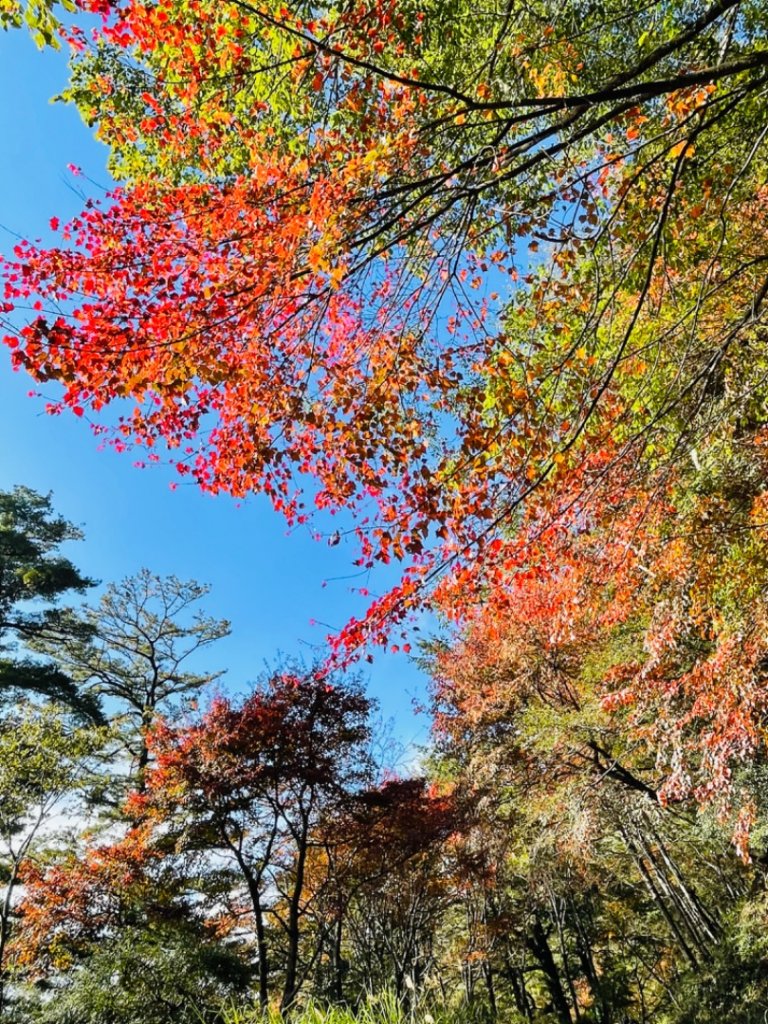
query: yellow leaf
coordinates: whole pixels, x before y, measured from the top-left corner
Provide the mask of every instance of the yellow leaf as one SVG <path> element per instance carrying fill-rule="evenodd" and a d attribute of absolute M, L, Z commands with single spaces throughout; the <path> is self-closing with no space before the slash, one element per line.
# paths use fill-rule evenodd
<path fill-rule="evenodd" d="M 681 155 L 685 158 L 691 158 L 695 153 L 695 146 L 686 140 L 684 140 L 671 147 L 667 154 L 667 160 L 677 160 Z"/>

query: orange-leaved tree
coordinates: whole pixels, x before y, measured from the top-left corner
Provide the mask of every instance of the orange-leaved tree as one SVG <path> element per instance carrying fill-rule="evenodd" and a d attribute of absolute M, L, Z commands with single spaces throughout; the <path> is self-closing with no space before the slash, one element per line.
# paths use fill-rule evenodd
<path fill-rule="evenodd" d="M 155 763 L 146 775 L 144 792 L 133 794 L 130 813 L 141 816 L 166 854 L 188 864 L 196 862 L 200 875 L 216 870 L 216 856 L 231 866 L 237 891 L 230 900 L 255 936 L 259 999 L 262 1006 L 268 1005 L 273 967 L 267 925 L 273 918 L 286 935 L 281 1003 L 285 1009 L 295 1001 L 301 982 L 300 944 L 306 908 L 305 873 L 318 817 L 348 799 L 368 780 L 371 769 L 368 753 L 370 702 L 356 685 L 347 681 L 331 685 L 328 681 L 286 672 L 277 674 L 238 706 L 218 697 L 197 722 L 177 727 L 159 725 L 149 739 Z"/>

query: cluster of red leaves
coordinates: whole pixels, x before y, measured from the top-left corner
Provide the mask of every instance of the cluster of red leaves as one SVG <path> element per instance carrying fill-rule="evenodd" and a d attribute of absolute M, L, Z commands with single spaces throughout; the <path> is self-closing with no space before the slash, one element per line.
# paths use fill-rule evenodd
<path fill-rule="evenodd" d="M 469 255 L 458 275 L 465 297 L 444 332 L 434 321 L 449 280 L 460 268 L 440 257 L 440 242 L 425 230 L 426 278 L 404 271 L 398 233 L 408 229 L 407 216 L 371 257 L 365 241 L 378 216 L 387 216 L 379 184 L 407 176 L 414 158 L 424 159 L 424 141 L 410 128 L 409 113 L 432 100 L 424 91 L 339 70 L 330 53 L 303 40 L 330 32 L 330 25 L 305 24 L 286 11 L 229 11 L 225 29 L 211 4 L 131 3 L 111 7 L 101 33 L 111 44 L 138 54 L 168 54 L 168 85 L 144 96 L 147 123 L 140 127 L 179 167 L 191 163 L 212 180 L 159 185 L 150 180 L 110 195 L 107 209 L 94 203 L 62 231 L 66 247 L 46 250 L 24 243 L 4 266 L 6 303 L 32 303 L 43 314 L 8 341 L 15 363 L 39 381 L 58 380 L 66 391 L 49 410 L 100 414 L 108 404 L 126 408 L 111 436 L 116 448 L 144 445 L 155 462 L 159 448 L 169 448 L 179 474 L 192 476 L 203 489 L 241 496 L 261 490 L 292 524 L 308 522 L 314 509 L 353 513 L 359 566 L 396 560 L 406 564 L 403 581 L 333 639 L 339 661 L 359 654 L 366 642 L 387 643 L 393 626 L 418 606 L 434 574 L 447 562 L 468 563 L 494 532 L 488 530 L 497 492 L 527 481 L 515 448 L 501 458 L 486 456 L 497 431 L 485 422 L 477 371 L 486 364 L 494 341 L 483 328 L 488 299 L 468 297 L 466 280 L 476 289 L 489 265 Z M 263 29 L 273 22 L 297 41 L 292 74 L 305 76 L 314 65 L 324 80 L 342 80 L 336 106 L 364 114 L 353 131 L 327 123 L 310 130 L 305 157 L 274 143 L 274 128 L 259 121 L 265 103 L 255 99 L 251 122 L 232 124 L 220 109 L 204 105 L 212 67 L 222 62 L 237 78 L 253 71 L 237 40 L 254 29 L 254 17 Z M 331 33 L 356 60 L 376 54 L 383 40 L 393 45 L 406 28 L 403 15 L 392 2 L 353 6 Z M 223 137 L 235 131 L 247 170 L 231 174 L 213 171 Z M 105 137 L 128 129 L 101 123 Z"/>
<path fill-rule="evenodd" d="M 376 857 L 407 858 L 448 839 L 458 828 L 457 808 L 451 792 L 445 792 L 419 778 L 386 780 L 381 786 L 362 795 L 355 810 L 355 817 L 363 832 L 359 846 L 365 850 L 365 858 Z"/>
<path fill-rule="evenodd" d="M 392 618 L 414 606 L 420 580 L 438 564 L 480 540 L 500 471 L 472 473 L 474 452 L 486 444 L 478 407 L 462 408 L 455 397 L 480 356 L 476 346 L 437 345 L 423 323 L 429 307 L 417 282 L 406 297 L 385 265 L 367 295 L 334 286 L 335 269 L 317 269 L 344 229 L 332 227 L 336 211 L 348 199 L 343 182 L 307 184 L 300 166 L 279 160 L 220 190 L 200 185 L 171 191 L 145 186 L 114 195 L 108 211 L 93 207 L 66 229 L 78 248 L 43 251 L 27 245 L 17 247 L 17 264 L 6 266 L 6 299 L 52 303 L 74 294 L 88 296 L 70 316 L 40 317 L 9 340 L 15 366 L 27 369 L 40 382 L 57 379 L 66 385 L 62 403 L 79 415 L 127 399 L 134 409 L 118 423 L 113 443 L 119 449 L 136 442 L 154 451 L 161 442 L 175 453 L 178 473 L 191 474 L 204 489 L 237 495 L 265 491 L 291 524 L 306 522 L 310 513 L 299 480 L 310 476 L 315 508 L 353 511 L 361 566 L 394 558 L 413 562 L 400 588 L 372 607 L 365 623 L 352 623 L 339 640 L 342 651 L 355 654 L 364 638 L 384 641 Z M 458 415 L 460 462 L 431 443 L 442 419 Z M 436 533 L 449 539 L 428 553 L 427 542 Z"/>
<path fill-rule="evenodd" d="M 26 862 L 23 878 L 24 896 L 19 907 L 20 925 L 13 939 L 9 958 L 24 969 L 41 974 L 66 967 L 101 941 L 117 932 L 133 914 L 153 915 L 167 913 L 168 895 L 157 885 L 152 868 L 158 858 L 157 852 L 152 850 L 147 827 L 133 827 L 119 843 L 89 846 L 82 853 L 54 866 L 42 867 L 33 861 Z"/>
<path fill-rule="evenodd" d="M 161 721 L 150 735 L 150 748 L 155 763 L 146 778 L 145 791 L 133 793 L 127 806 L 131 814 L 160 819 L 181 801 L 187 809 L 197 807 L 201 814 L 216 813 L 217 809 L 251 811 L 260 794 L 278 793 L 286 787 L 327 790 L 344 785 L 345 772 L 355 772 L 357 765 L 345 764 L 345 753 L 366 740 L 369 700 L 354 688 L 304 680 L 287 673 L 273 679 L 268 689 L 256 691 L 238 707 L 223 697 L 216 698 L 199 721 L 176 728 Z"/>

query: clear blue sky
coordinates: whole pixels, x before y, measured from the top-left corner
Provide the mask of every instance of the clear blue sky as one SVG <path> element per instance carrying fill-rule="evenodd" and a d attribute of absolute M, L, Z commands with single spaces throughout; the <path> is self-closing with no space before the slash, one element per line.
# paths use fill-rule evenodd
<path fill-rule="evenodd" d="M 353 573 L 353 548 L 344 544 L 331 548 L 313 541 L 305 531 L 286 535 L 285 524 L 260 497 L 238 506 L 232 499 L 205 497 L 192 484 L 170 489 L 171 473 L 166 468 L 133 469 L 131 456 L 97 450 L 97 442 L 83 421 L 44 415 L 42 401 L 27 397 L 32 381 L 11 371 L 6 349 L 0 350 L 0 488 L 19 483 L 53 494 L 56 509 L 83 528 L 87 539 L 71 552 L 80 569 L 108 583 L 146 566 L 155 572 L 197 579 L 214 586 L 206 611 L 232 620 L 233 635 L 210 654 L 209 667 L 227 667 L 229 687 L 238 687 L 253 679 L 278 652 L 312 657 L 311 645 L 321 644 L 328 629 L 310 625 L 312 618 L 336 627 L 364 607 L 349 587 L 365 585 L 376 591 L 377 581 L 338 579 Z M 79 211 L 82 200 L 72 189 L 83 180 L 70 176 L 66 165 L 74 163 L 97 182 L 108 185 L 104 148 L 96 143 L 74 109 L 48 102 L 67 82 L 64 55 L 38 51 L 23 31 L 0 34 L 0 253 L 11 249 L 14 232 L 28 238 L 47 237 L 50 216 L 65 219 Z M 425 740 L 425 720 L 413 717 L 412 698 L 424 696 L 424 679 L 405 655 L 380 655 L 363 673 L 385 716 L 394 718 L 397 733 L 404 743 Z M 95 191 L 86 181 L 81 187 Z"/>

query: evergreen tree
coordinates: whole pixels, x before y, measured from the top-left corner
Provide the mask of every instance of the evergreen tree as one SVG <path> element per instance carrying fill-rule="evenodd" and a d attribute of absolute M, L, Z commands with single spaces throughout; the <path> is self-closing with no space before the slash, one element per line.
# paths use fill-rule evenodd
<path fill-rule="evenodd" d="M 60 668 L 54 659 L 60 645 L 75 639 L 84 640 L 90 631 L 87 623 L 78 620 L 56 603 L 64 595 L 84 593 L 95 582 L 80 573 L 70 560 L 61 554 L 60 547 L 67 541 L 81 539 L 81 532 L 53 510 L 51 499 L 24 487 L 16 487 L 10 491 L 0 491 L 0 706 L 15 700 L 21 693 L 32 694 L 67 705 L 85 717 L 100 719 L 99 702 L 94 694 L 83 692 L 75 681 Z M 43 643 L 52 660 L 43 661 L 31 655 L 29 650 Z"/>
<path fill-rule="evenodd" d="M 179 698 L 191 699 L 222 674 L 192 667 L 189 660 L 229 632 L 229 623 L 203 614 L 197 607 L 210 590 L 206 585 L 153 574 L 144 568 L 139 573 L 116 584 L 109 585 L 97 605 L 68 613 L 68 633 L 63 642 L 45 637 L 36 642 L 37 650 L 55 655 L 70 674 L 94 699 L 106 698 L 124 726 L 124 743 L 132 763 L 131 777 L 139 786 L 149 758 L 146 735 L 158 713 L 168 714 L 179 707 Z"/>

